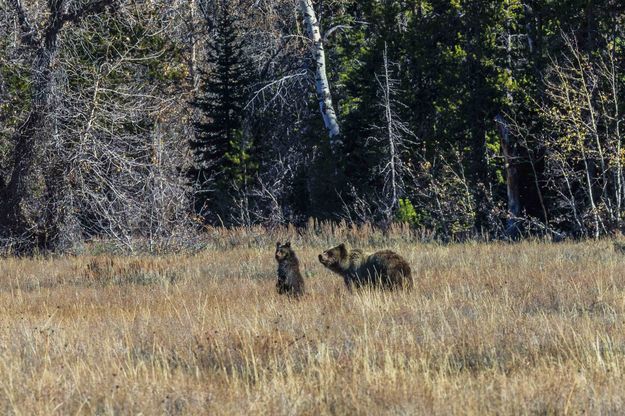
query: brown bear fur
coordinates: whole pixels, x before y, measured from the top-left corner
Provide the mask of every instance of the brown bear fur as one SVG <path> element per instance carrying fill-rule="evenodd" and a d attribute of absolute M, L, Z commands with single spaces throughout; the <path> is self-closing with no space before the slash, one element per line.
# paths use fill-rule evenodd
<path fill-rule="evenodd" d="M 292 250 L 290 242 L 283 244 L 277 241 L 275 256 L 278 266 L 277 272 L 278 276 L 276 287 L 279 294 L 286 294 L 298 297 L 304 294 L 305 287 L 303 278 L 299 270 L 299 261 L 294 251 Z"/>
<path fill-rule="evenodd" d="M 353 286 L 357 287 L 368 285 L 392 289 L 399 288 L 410 289 L 414 285 L 410 267 L 406 260 L 398 254 L 389 250 L 384 250 L 369 254 L 357 249 L 349 250 L 344 243 L 323 252 L 319 257 L 319 261 L 330 270 L 342 276 L 347 287 L 350 291 Z"/>

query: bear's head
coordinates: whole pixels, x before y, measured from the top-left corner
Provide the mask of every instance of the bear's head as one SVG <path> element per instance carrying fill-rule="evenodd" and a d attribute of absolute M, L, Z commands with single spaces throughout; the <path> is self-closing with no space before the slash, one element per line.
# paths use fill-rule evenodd
<path fill-rule="evenodd" d="M 291 248 L 291 243 L 286 241 L 283 245 L 279 242 L 277 242 L 276 247 L 275 257 L 278 262 L 282 261 L 292 256 L 293 252 Z"/>
<path fill-rule="evenodd" d="M 321 264 L 330 269 L 334 269 L 338 268 L 340 264 L 346 260 L 348 256 L 348 250 L 344 242 L 340 244 L 327 250 L 326 249 L 323 253 L 319 254 L 319 260 Z"/>

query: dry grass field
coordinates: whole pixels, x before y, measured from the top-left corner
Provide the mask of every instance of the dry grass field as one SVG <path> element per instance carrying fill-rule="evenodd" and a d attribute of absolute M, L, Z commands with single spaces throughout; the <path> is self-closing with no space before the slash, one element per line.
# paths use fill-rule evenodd
<path fill-rule="evenodd" d="M 298 302 L 276 295 L 272 235 L 265 240 L 208 249 L 195 254 L 146 257 L 83 256 L 33 259 L 0 259 L 0 413 L 21 415 L 44 414 L 309 414 L 473 414 L 622 414 L 625 409 L 625 254 L 615 251 L 611 241 L 552 244 L 535 242 L 450 245 L 416 244 L 391 238 L 386 242 L 363 238 L 363 246 L 387 246 L 407 256 L 413 268 L 417 288 L 411 292 L 362 291 L 348 294 L 339 277 L 329 274 L 315 259 L 326 241 L 293 239 L 303 267 L 309 294 Z"/>

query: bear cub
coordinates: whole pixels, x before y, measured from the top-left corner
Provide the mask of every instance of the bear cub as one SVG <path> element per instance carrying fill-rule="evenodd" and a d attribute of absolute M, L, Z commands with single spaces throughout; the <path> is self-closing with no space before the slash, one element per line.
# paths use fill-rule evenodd
<path fill-rule="evenodd" d="M 401 288 L 406 289 L 412 288 L 413 282 L 410 266 L 402 256 L 390 250 L 384 250 L 369 254 L 357 249 L 349 250 L 344 243 L 325 251 L 319 255 L 319 262 L 330 270 L 342 276 L 347 287 L 350 291 L 352 286 L 359 287 L 366 285 L 391 289 Z"/>
<path fill-rule="evenodd" d="M 305 290 L 304 281 L 299 269 L 299 261 L 289 242 L 282 244 L 277 241 L 275 256 L 278 266 L 277 272 L 278 276 L 276 287 L 279 294 L 285 294 L 297 297 L 303 295 Z"/>

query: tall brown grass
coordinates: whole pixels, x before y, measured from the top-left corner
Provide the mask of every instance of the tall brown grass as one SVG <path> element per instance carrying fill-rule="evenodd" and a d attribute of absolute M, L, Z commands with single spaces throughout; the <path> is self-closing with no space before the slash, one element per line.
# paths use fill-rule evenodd
<path fill-rule="evenodd" d="M 621 414 L 625 408 L 625 255 L 614 251 L 610 242 L 548 244 L 539 242 L 451 245 L 417 244 L 396 235 L 351 237 L 346 229 L 334 235 L 311 236 L 291 235 L 303 267 L 309 294 L 297 302 L 275 294 L 274 246 L 264 241 L 289 235 L 252 235 L 245 244 L 241 235 L 217 235 L 214 247 L 194 254 L 153 257 L 86 256 L 31 259 L 5 258 L 0 263 L 0 412 L 4 414 L 367 414 Z M 362 291 L 348 294 L 338 277 L 330 274 L 315 259 L 320 247 L 350 237 L 352 244 L 369 247 L 387 246 L 407 256 L 413 268 L 417 287 L 411 292 Z"/>

